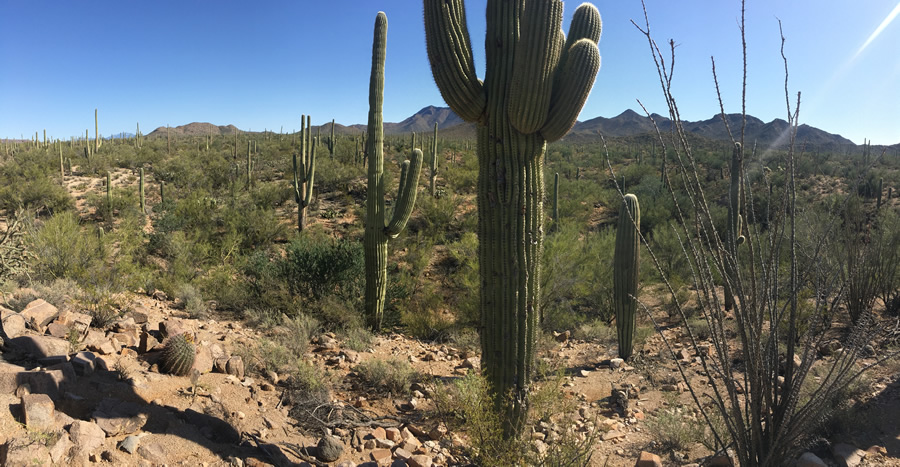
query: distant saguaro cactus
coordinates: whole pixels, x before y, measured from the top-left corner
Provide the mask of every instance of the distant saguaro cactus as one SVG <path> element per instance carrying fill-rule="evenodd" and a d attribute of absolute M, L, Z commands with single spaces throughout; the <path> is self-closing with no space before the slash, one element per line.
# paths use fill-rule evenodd
<path fill-rule="evenodd" d="M 295 151 L 292 156 L 293 170 L 293 188 L 295 200 L 298 205 L 298 231 L 302 232 L 305 227 L 307 209 L 312 200 L 315 169 L 316 151 L 316 146 L 311 138 L 310 124 L 311 116 L 301 115 L 300 156 L 299 162 Z"/>
<path fill-rule="evenodd" d="M 96 153 L 98 152 L 101 145 L 101 141 L 99 132 L 98 115 L 98 111 L 95 107 L 95 145 L 94 152 Z"/>
<path fill-rule="evenodd" d="M 438 145 L 437 141 L 438 129 L 438 125 L 436 121 L 434 124 L 433 137 L 431 144 L 431 154 L 430 187 L 431 196 L 434 197 L 436 192 L 436 181 L 438 169 Z"/>
<path fill-rule="evenodd" d="M 389 224 L 385 225 L 385 181 L 383 169 L 383 149 L 384 139 L 382 115 L 387 32 L 387 18 L 383 12 L 378 12 L 375 22 L 369 96 L 368 133 L 366 148 L 370 158 L 368 167 L 364 251 L 366 281 L 365 296 L 365 311 L 369 326 L 377 332 L 382 325 L 387 279 L 387 243 L 389 238 L 396 238 L 404 228 L 414 207 L 416 192 L 423 156 L 419 149 L 412 149 L 411 159 L 402 163 L 398 192 Z"/>
<path fill-rule="evenodd" d="M 597 44 L 601 33 L 601 18 L 595 6 L 584 2 L 574 13 L 567 38 L 561 29 L 563 6 L 561 0 L 487 1 L 486 74 L 483 81 L 477 78 L 463 0 L 424 0 L 424 18 L 428 55 L 434 79 L 445 101 L 462 120 L 476 123 L 478 147 L 479 172 L 477 196 L 480 279 L 482 366 L 490 383 L 498 408 L 505 407 L 504 435 L 508 437 L 521 432 L 527 410 L 527 396 L 533 372 L 534 350 L 538 333 L 540 266 L 543 237 L 543 163 L 547 142 L 559 140 L 572 128 L 590 91 L 601 62 Z"/>
<path fill-rule="evenodd" d="M 619 214 L 618 226 L 616 235 L 613 270 L 614 282 L 614 302 L 618 343 L 618 354 L 620 358 L 629 359 L 633 351 L 633 342 L 637 304 L 639 268 L 640 226 L 640 209 L 637 197 L 633 194 L 627 194 L 624 198 Z"/>
<path fill-rule="evenodd" d="M 145 197 L 144 169 L 140 167 L 139 172 L 139 189 L 140 205 L 140 209 L 142 214 L 146 214 Z"/>

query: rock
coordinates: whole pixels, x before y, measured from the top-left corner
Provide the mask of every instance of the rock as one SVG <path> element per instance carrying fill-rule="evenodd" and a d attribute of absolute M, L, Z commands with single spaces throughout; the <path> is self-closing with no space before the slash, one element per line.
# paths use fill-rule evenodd
<path fill-rule="evenodd" d="M 71 450 L 74 446 L 68 434 L 63 432 L 52 446 L 50 446 L 50 454 L 53 464 L 59 464 L 68 457 Z"/>
<path fill-rule="evenodd" d="M 151 335 L 145 324 L 142 330 L 139 340 L 138 347 L 138 352 L 142 354 L 150 351 L 154 349 L 161 344 L 159 342 L 153 335 Z"/>
<path fill-rule="evenodd" d="M 338 460 L 343 452 L 344 446 L 340 440 L 332 436 L 325 436 L 317 442 L 316 457 L 323 462 L 334 462 Z"/>
<path fill-rule="evenodd" d="M 50 452 L 48 448 L 38 443 L 21 444 L 13 440 L 9 440 L 6 444 L 0 445 L 0 461 L 3 461 L 5 466 L 25 466 L 50 464 L 52 460 Z"/>
<path fill-rule="evenodd" d="M 386 439 L 394 442 L 398 442 L 402 441 L 402 437 L 401 432 L 397 427 L 391 427 L 384 430 Z"/>
<path fill-rule="evenodd" d="M 0 393 L 9 394 L 14 394 L 20 386 L 28 384 L 31 393 L 39 393 L 48 395 L 52 399 L 57 399 L 60 393 L 67 381 L 63 371 L 59 370 L 27 371 L 22 367 L 14 365 L 5 365 L 0 362 Z"/>
<path fill-rule="evenodd" d="M 624 359 L 620 358 L 614 358 L 609 360 L 609 365 L 611 369 L 617 369 L 623 366 L 624 364 Z"/>
<path fill-rule="evenodd" d="M 54 337 L 62 338 L 66 338 L 69 332 L 70 327 L 59 323 L 54 321 L 47 326 L 47 333 Z"/>
<path fill-rule="evenodd" d="M 676 353 L 677 358 L 681 359 L 682 360 L 691 360 L 691 356 L 690 352 L 686 349 L 682 349 Z"/>
<path fill-rule="evenodd" d="M 567 329 L 565 332 L 559 333 L 554 332 L 554 334 L 556 341 L 560 343 L 564 343 L 568 341 L 571 336 L 571 332 Z"/>
<path fill-rule="evenodd" d="M 442 423 L 437 424 L 428 434 L 431 439 L 437 441 L 444 437 L 447 433 L 447 427 Z"/>
<path fill-rule="evenodd" d="M 153 441 L 153 442 L 142 444 L 137 450 L 139 455 L 151 463 L 160 465 L 168 463 L 168 459 L 166 455 L 167 451 L 166 447 L 162 445 L 159 441 Z"/>
<path fill-rule="evenodd" d="M 213 370 L 214 362 L 211 351 L 207 345 L 200 345 L 196 347 L 196 351 L 194 363 L 192 369 L 196 370 L 201 374 L 209 373 Z"/>
<path fill-rule="evenodd" d="M 188 330 L 186 328 L 180 321 L 176 319 L 169 319 L 164 321 L 159 324 L 159 330 L 161 335 L 164 339 L 181 334 Z"/>
<path fill-rule="evenodd" d="M 226 367 L 226 373 L 234 376 L 240 379 L 244 378 L 244 365 L 241 356 L 233 356 L 227 360 Z"/>
<path fill-rule="evenodd" d="M 146 422 L 147 416 L 140 413 L 140 407 L 136 404 L 115 399 L 104 399 L 92 415 L 94 420 L 107 435 L 111 437 L 130 434 L 136 432 L 142 428 Z"/>
<path fill-rule="evenodd" d="M 480 360 L 476 357 L 471 357 L 463 360 L 460 367 L 466 369 L 476 369 L 480 364 Z"/>
<path fill-rule="evenodd" d="M 389 449 L 393 449 L 396 445 L 396 443 L 390 440 L 384 439 L 377 439 L 376 438 L 375 443 L 376 448 Z"/>
<path fill-rule="evenodd" d="M 412 453 L 402 448 L 399 447 L 393 451 L 393 455 L 394 459 L 407 459 L 412 456 Z"/>
<path fill-rule="evenodd" d="M 26 394 L 21 398 L 25 417 L 25 424 L 29 429 L 40 430 L 46 430 L 52 428 L 55 422 L 54 415 L 55 406 L 50 397 L 45 394 Z"/>
<path fill-rule="evenodd" d="M 29 303 L 21 313 L 22 317 L 25 318 L 27 325 L 42 335 L 49 324 L 55 319 L 59 312 L 56 307 L 42 299 L 38 299 Z"/>
<path fill-rule="evenodd" d="M 376 427 L 370 434 L 371 438 L 374 439 L 386 439 L 386 431 L 384 428 L 380 427 Z"/>
<path fill-rule="evenodd" d="M 106 437 L 105 433 L 97 424 L 81 420 L 76 420 L 71 425 L 69 429 L 69 435 L 79 454 L 88 454 L 100 447 L 103 443 Z"/>
<path fill-rule="evenodd" d="M 13 339 L 24 335 L 26 331 L 26 319 L 21 314 L 15 313 L 9 313 L 11 314 L 4 315 L 2 319 L 2 327 L 10 339 Z"/>
<path fill-rule="evenodd" d="M 827 467 L 827 464 L 820 458 L 811 452 L 806 452 L 796 461 L 795 467 Z"/>
<path fill-rule="evenodd" d="M 118 443 L 117 446 L 120 449 L 132 455 L 138 447 L 140 439 L 139 437 L 134 435 L 130 435 Z"/>
<path fill-rule="evenodd" d="M 732 460 L 730 456 L 726 455 L 721 455 L 710 458 L 705 465 L 709 467 L 732 467 L 736 464 Z M 681 457 L 685 459 L 688 457 Z"/>
<path fill-rule="evenodd" d="M 646 451 L 642 451 L 634 467 L 662 467 L 661 458 L 657 455 Z"/>
<path fill-rule="evenodd" d="M 431 457 L 426 455 L 419 454 L 413 455 L 406 460 L 409 467 L 431 467 L 433 461 Z"/>
<path fill-rule="evenodd" d="M 71 363 L 76 371 L 76 373 L 82 376 L 90 376 L 95 371 L 95 362 L 96 356 L 91 352 L 82 351 L 77 353 L 76 355 L 72 357 Z"/>
<path fill-rule="evenodd" d="M 836 462 L 843 467 L 854 467 L 860 464 L 862 460 L 866 455 L 867 453 L 851 445 L 844 443 L 840 443 L 832 446 L 832 453 Z"/>
<path fill-rule="evenodd" d="M 350 461 L 343 461 L 335 465 L 335 467 L 357 467 L 357 466 L 354 462 Z"/>
<path fill-rule="evenodd" d="M 70 344 L 67 340 L 50 336 L 46 336 L 29 334 L 25 334 L 16 338 L 11 338 L 10 341 L 14 347 L 18 347 L 29 354 L 36 359 L 40 359 L 55 356 L 67 355 L 69 352 Z"/>
<path fill-rule="evenodd" d="M 370 454 L 372 460 L 380 465 L 385 465 L 390 463 L 392 455 L 392 452 L 388 449 L 374 449 Z"/>
<path fill-rule="evenodd" d="M 607 441 L 611 440 L 625 437 L 626 435 L 625 433 L 614 430 L 607 432 L 605 432 L 601 437 L 602 441 Z"/>

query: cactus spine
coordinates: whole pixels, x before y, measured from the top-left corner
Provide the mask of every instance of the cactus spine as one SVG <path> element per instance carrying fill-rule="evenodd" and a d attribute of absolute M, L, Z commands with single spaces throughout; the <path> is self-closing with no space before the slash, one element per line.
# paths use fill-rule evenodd
<path fill-rule="evenodd" d="M 639 269 L 640 225 L 640 209 L 637 197 L 632 194 L 627 194 L 624 198 L 619 214 L 614 256 L 614 299 L 618 344 L 618 354 L 620 358 L 629 359 L 632 354 L 637 301 Z"/>
<path fill-rule="evenodd" d="M 194 363 L 196 351 L 193 341 L 193 336 L 188 333 L 183 333 L 170 337 L 166 342 L 160 362 L 160 368 L 163 372 L 178 376 L 184 376 L 188 374 Z"/>
<path fill-rule="evenodd" d="M 145 206 L 145 194 L 144 173 L 144 169 L 140 167 L 139 172 L 139 187 L 140 207 L 141 213 L 144 214 L 146 213 Z"/>
<path fill-rule="evenodd" d="M 436 180 L 438 168 L 438 146 L 437 142 L 438 128 L 437 122 L 434 123 L 433 138 L 431 145 L 431 153 L 432 157 L 430 175 L 430 192 L 432 197 L 434 197 L 436 193 Z"/>
<path fill-rule="evenodd" d="M 575 11 L 567 39 L 561 30 L 563 3 L 558 0 L 513 2 L 497 0 L 487 1 L 486 74 L 483 81 L 476 76 L 470 37 L 467 28 L 463 0 L 424 0 L 424 17 L 428 54 L 434 79 L 446 103 L 465 121 L 476 122 L 479 166 L 477 202 L 481 299 L 482 364 L 499 408 L 506 408 L 504 435 L 509 437 L 521 432 L 527 409 L 527 395 L 531 380 L 539 312 L 540 263 L 543 235 L 543 161 L 547 143 L 560 139 L 571 129 L 590 91 L 601 62 L 597 45 L 601 30 L 600 15 L 594 6 L 586 2 Z"/>
<path fill-rule="evenodd" d="M 742 147 L 740 143 L 735 143 L 730 168 L 730 180 L 728 214 L 728 226 L 726 230 L 725 247 L 729 257 L 725 258 L 724 304 L 725 310 L 730 310 L 735 306 L 733 287 L 737 280 L 737 247 L 744 242 L 745 238 L 741 233 L 743 220 L 740 211 L 740 207 L 742 195 Z"/>
<path fill-rule="evenodd" d="M 384 136 L 382 114 L 387 31 L 387 18 L 383 12 L 378 12 L 375 22 L 369 96 L 368 133 L 366 148 L 370 158 L 368 168 L 364 251 L 366 282 L 365 297 L 365 310 L 369 326 L 374 330 L 379 330 L 382 324 L 387 278 L 387 243 L 389 238 L 396 238 L 406 225 L 415 203 L 417 186 L 423 158 L 421 150 L 412 149 L 411 159 L 402 163 L 398 192 L 389 224 L 385 225 L 385 181 L 383 169 L 384 156 L 383 151 Z"/>
<path fill-rule="evenodd" d="M 301 142 L 300 157 L 299 162 L 295 151 L 292 156 L 293 170 L 293 188 L 296 201 L 298 205 L 298 231 L 304 231 L 307 209 L 312 199 L 315 168 L 316 149 L 311 139 L 310 122 L 311 118 L 305 115 L 301 117 Z"/>

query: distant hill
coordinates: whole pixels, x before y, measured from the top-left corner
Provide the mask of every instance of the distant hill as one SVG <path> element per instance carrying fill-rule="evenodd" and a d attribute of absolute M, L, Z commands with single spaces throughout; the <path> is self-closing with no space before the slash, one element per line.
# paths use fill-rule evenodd
<path fill-rule="evenodd" d="M 655 135 L 654 121 L 661 132 L 669 132 L 672 127 L 671 119 L 658 114 L 652 114 L 652 119 L 629 109 L 612 118 L 598 117 L 576 123 L 571 132 L 564 139 L 569 141 L 586 142 L 598 141 L 601 134 L 606 137 L 629 137 L 643 135 Z M 431 132 L 436 122 L 442 137 L 449 138 L 466 138 L 475 136 L 475 124 L 465 122 L 447 107 L 426 106 L 400 123 L 384 122 L 385 134 L 426 133 Z M 787 143 L 789 126 L 785 120 L 777 119 L 767 123 L 749 114 L 746 118 L 745 142 L 768 146 L 779 146 Z M 685 130 L 695 136 L 711 140 L 730 141 L 730 137 L 720 115 L 716 114 L 706 120 L 683 122 Z M 848 139 L 805 124 L 798 127 L 797 142 L 823 146 L 844 146 L 854 144 Z M 246 133 L 233 125 L 219 126 L 208 123 L 192 123 L 170 128 L 170 134 L 175 136 L 230 135 L 235 132 Z M 345 125 L 335 122 L 335 133 L 343 135 L 357 135 L 366 131 L 366 124 Z M 739 139 L 742 118 L 740 114 L 727 114 L 726 119 L 735 139 Z M 330 134 L 331 121 L 312 127 L 312 131 L 323 136 Z M 147 136 L 165 137 L 166 127 L 159 127 Z"/>

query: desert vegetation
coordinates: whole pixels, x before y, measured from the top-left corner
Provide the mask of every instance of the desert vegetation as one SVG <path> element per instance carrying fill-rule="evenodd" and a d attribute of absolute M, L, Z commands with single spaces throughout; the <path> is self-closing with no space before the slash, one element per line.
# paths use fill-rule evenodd
<path fill-rule="evenodd" d="M 335 121 L 313 127 L 314 117 L 302 116 L 299 133 L 254 132 L 199 124 L 103 139 L 95 109 L 95 135 L 61 140 L 5 140 L 0 147 L 0 346 L 2 359 L 46 368 L 16 343 L 25 328 L 6 333 L 34 300 L 90 316 L 90 329 L 113 336 L 150 299 L 165 303 L 184 328 L 133 329 L 134 367 L 119 349 L 119 365 L 108 370 L 135 387 L 137 361 L 177 383 L 187 412 L 204 394 L 212 401 L 209 371 L 197 370 L 204 345 L 191 331 L 228 336 L 234 355 L 213 366 L 251 386 L 262 380 L 281 394 L 274 400 L 297 432 L 320 440 L 315 450 L 292 438 L 270 441 L 282 454 L 319 465 L 338 460 L 325 455 L 331 440 L 356 449 L 354 461 L 379 461 L 377 450 L 408 462 L 491 465 L 630 465 L 657 455 L 674 464 L 783 465 L 808 453 L 843 461 L 847 436 L 878 448 L 882 433 L 861 430 L 853 421 L 872 414 L 869 402 L 898 392 L 896 356 L 900 343 L 900 147 L 813 145 L 797 139 L 801 102 L 786 89 L 788 127 L 781 144 L 762 147 L 744 138 L 742 113 L 720 115 L 730 140 L 707 139 L 685 130 L 672 89 L 668 56 L 649 34 L 649 18 L 641 26 L 660 74 L 671 126 L 636 136 L 567 138 L 599 70 L 600 16 L 591 4 L 579 6 L 567 35 L 561 32 L 562 2 L 526 2 L 522 11 L 490 2 L 487 35 L 511 34 L 489 58 L 484 82 L 476 78 L 462 1 L 426 0 L 424 21 L 434 79 L 452 110 L 468 123 L 429 134 L 385 133 L 382 116 L 387 17 L 379 13 L 375 24 L 367 131 L 335 131 Z M 88 328 L 64 333 L 68 356 L 89 349 Z M 402 428 L 431 446 L 413 445 L 405 435 L 385 449 L 375 431 Z M 897 445 L 868 452 L 871 462 L 898 462 Z M 262 445 L 263 434 L 237 433 L 238 439 L 253 440 L 275 465 L 284 461 Z M 53 447 L 60 436 L 28 430 L 31 444 Z M 29 332 L 44 334 L 47 325 L 28 322 Z M 236 425 L 231 414 L 213 417 Z"/>

